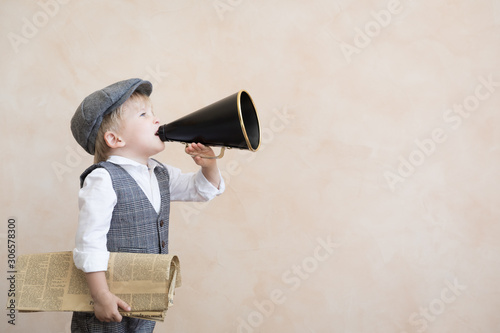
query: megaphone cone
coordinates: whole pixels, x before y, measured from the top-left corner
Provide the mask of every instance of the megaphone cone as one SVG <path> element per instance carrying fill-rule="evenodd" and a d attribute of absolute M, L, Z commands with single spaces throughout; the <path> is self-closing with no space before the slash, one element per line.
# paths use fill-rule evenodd
<path fill-rule="evenodd" d="M 198 142 L 210 146 L 217 146 L 225 148 L 235 148 L 256 151 L 260 148 L 260 127 L 257 112 L 250 96 L 246 91 L 242 90 L 234 94 L 167 124 L 160 126 L 157 134 L 162 141 L 175 141 L 185 143 Z"/>

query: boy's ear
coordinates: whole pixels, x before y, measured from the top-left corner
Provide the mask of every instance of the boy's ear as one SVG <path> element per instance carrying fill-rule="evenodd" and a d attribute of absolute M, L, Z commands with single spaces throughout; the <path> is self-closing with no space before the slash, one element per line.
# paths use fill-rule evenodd
<path fill-rule="evenodd" d="M 107 145 L 111 148 L 119 148 L 124 146 L 126 144 L 125 143 L 115 132 L 111 131 L 107 131 L 104 135 L 104 139 Z"/>

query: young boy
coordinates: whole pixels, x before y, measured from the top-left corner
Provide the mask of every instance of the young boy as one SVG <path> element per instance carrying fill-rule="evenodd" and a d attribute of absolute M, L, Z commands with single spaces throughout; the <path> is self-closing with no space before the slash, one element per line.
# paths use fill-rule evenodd
<path fill-rule="evenodd" d="M 156 134 L 160 124 L 153 112 L 149 97 L 152 91 L 152 83 L 139 79 L 130 79 L 115 83 L 90 95 L 80 104 L 71 121 L 71 130 L 76 140 L 86 151 L 94 156 L 94 164 L 80 176 L 79 208 L 79 224 L 76 236 L 76 245 L 73 252 L 75 265 L 86 273 L 86 279 L 94 304 L 94 313 L 74 312 L 71 327 L 72 332 L 153 332 L 155 322 L 121 316 L 118 310 L 131 311 L 130 306 L 109 291 L 105 276 L 110 252 L 168 253 L 168 234 L 170 201 L 207 201 L 224 192 L 224 183 L 214 159 L 206 159 L 196 155 L 214 156 L 212 149 L 198 143 L 189 144 L 185 150 L 201 168 L 197 173 L 182 174 L 179 169 L 159 163 L 150 157 L 164 150 L 164 144 Z"/>

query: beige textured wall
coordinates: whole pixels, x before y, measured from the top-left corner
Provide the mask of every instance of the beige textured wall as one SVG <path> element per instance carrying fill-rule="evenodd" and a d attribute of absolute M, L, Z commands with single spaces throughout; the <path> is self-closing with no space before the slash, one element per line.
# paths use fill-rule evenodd
<path fill-rule="evenodd" d="M 157 325 L 157 332 L 399 332 L 500 332 L 500 242 L 499 176 L 500 66 L 500 1 L 404 0 L 314 1 L 256 0 L 97 1 L 55 0 L 26 1 L 2 0 L 1 5 L 0 73 L 1 149 L 1 299 L 6 299 L 8 217 L 15 217 L 17 253 L 72 250 L 77 220 L 78 175 L 93 161 L 74 143 L 68 123 L 79 102 L 90 92 L 121 79 L 141 76 L 154 82 L 153 104 L 162 121 L 167 122 L 244 88 L 250 92 L 260 113 L 263 147 L 256 154 L 231 150 L 219 164 L 228 184 L 226 193 L 208 205 L 176 203 L 172 207 L 170 249 L 181 257 L 184 284 L 165 323 Z M 15 326 L 7 324 L 7 311 L 1 310 L 1 332 L 68 332 L 70 314 L 17 314 Z M 158 159 L 189 171 L 196 169 L 179 143 L 169 143 Z"/>

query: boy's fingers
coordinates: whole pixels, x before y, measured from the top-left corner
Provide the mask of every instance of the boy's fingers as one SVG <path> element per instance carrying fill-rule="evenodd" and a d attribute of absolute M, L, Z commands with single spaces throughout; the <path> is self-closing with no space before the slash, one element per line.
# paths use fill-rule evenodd
<path fill-rule="evenodd" d="M 129 305 L 124 301 L 118 298 L 117 303 L 118 307 L 124 310 L 125 311 L 130 311 L 131 309 Z"/>
<path fill-rule="evenodd" d="M 117 310 L 112 316 L 111 320 L 115 322 L 121 322 L 122 320 L 122 315 L 119 313 L 118 308 L 120 308 L 127 312 L 131 310 L 129 305 L 125 302 L 119 298 L 117 296 L 117 306 L 118 306 Z"/>
<path fill-rule="evenodd" d="M 191 153 L 195 153 L 202 152 L 207 149 L 206 148 L 206 147 L 200 144 L 192 143 L 193 144 L 189 144 L 186 148 L 186 152 Z"/>
<path fill-rule="evenodd" d="M 121 314 L 117 313 L 118 314 L 114 316 L 112 321 L 116 322 L 120 322 L 122 321 L 122 317 Z"/>
<path fill-rule="evenodd" d="M 203 150 L 207 148 L 206 146 L 201 143 L 192 143 L 191 145 L 193 149 L 199 150 Z"/>
<path fill-rule="evenodd" d="M 199 147 L 195 144 L 197 143 L 191 143 L 186 146 L 186 150 L 189 151 L 193 152 L 194 151 L 199 150 Z"/>

